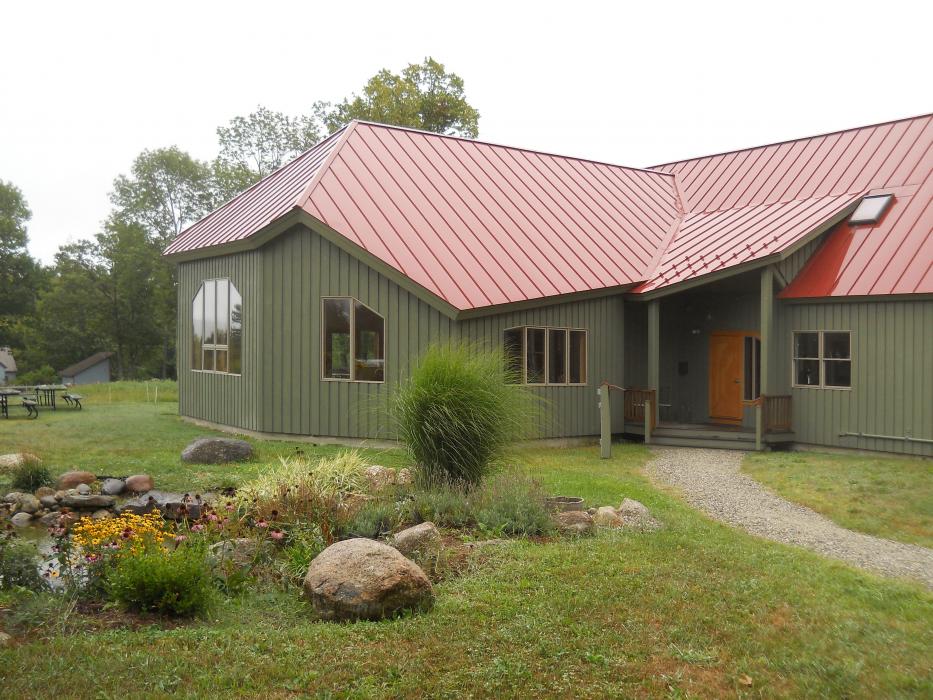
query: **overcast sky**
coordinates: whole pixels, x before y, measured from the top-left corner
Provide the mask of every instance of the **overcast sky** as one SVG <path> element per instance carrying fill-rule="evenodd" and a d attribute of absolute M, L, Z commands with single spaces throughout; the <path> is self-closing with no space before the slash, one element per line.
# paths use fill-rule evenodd
<path fill-rule="evenodd" d="M 634 166 L 640 166 L 921 114 L 933 110 L 931 85 L 930 12 L 921 2 L 741 2 L 732 6 L 710 2 L 507 2 L 314 2 L 165 0 L 155 3 L 117 2 L 43 2 L 12 0 L 0 9 L 0 178 L 20 186 L 34 215 L 29 226 L 31 252 L 48 263 L 61 243 L 95 234 L 108 213 L 111 184 L 142 149 L 176 145 L 205 160 L 216 155 L 216 127 L 261 105 L 292 114 L 307 113 L 316 99 L 335 101 L 356 90 L 381 67 L 398 70 L 430 54 L 465 79 L 468 100 L 480 110 L 480 139 Z"/>

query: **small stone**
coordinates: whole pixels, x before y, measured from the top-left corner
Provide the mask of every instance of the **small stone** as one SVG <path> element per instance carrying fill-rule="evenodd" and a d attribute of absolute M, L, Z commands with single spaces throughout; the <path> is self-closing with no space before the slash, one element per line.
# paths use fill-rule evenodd
<path fill-rule="evenodd" d="M 90 495 L 91 491 L 90 487 L 84 483 L 80 483 L 76 488 L 76 490 L 79 495 Z"/>
<path fill-rule="evenodd" d="M 144 493 L 153 490 L 155 487 L 153 478 L 146 474 L 138 474 L 127 477 L 125 484 L 126 490 L 135 493 Z"/>
<path fill-rule="evenodd" d="M 19 527 L 23 527 L 27 526 L 31 523 L 32 519 L 32 515 L 28 513 L 24 512 L 19 512 L 12 516 L 10 522 L 15 526 Z"/>
<path fill-rule="evenodd" d="M 51 488 L 46 486 L 42 486 L 37 489 L 35 493 L 36 498 L 42 499 L 44 497 L 50 496 L 54 496 L 55 490 Z"/>
<path fill-rule="evenodd" d="M 441 549 L 441 535 L 436 526 L 431 522 L 426 522 L 403 530 L 395 534 L 390 544 L 407 557 L 412 558 L 416 553 L 423 556 L 435 554 Z"/>
<path fill-rule="evenodd" d="M 413 476 L 411 470 L 407 468 L 403 468 L 398 470 L 395 483 L 398 485 L 410 485 L 413 481 Z"/>
<path fill-rule="evenodd" d="M 373 491 L 380 491 L 396 483 L 396 474 L 394 470 L 380 465 L 372 465 L 365 470 L 365 476 L 370 486 Z"/>
<path fill-rule="evenodd" d="M 101 489 L 101 493 L 105 495 L 117 496 L 123 492 L 126 486 L 123 480 L 115 478 L 107 478 L 102 482 Z"/>
<path fill-rule="evenodd" d="M 70 471 L 60 476 L 56 487 L 60 490 L 66 490 L 74 488 L 80 484 L 90 484 L 96 481 L 96 476 L 92 473 L 85 471 Z"/>
<path fill-rule="evenodd" d="M 53 494 L 52 496 L 44 496 L 39 499 L 41 505 L 46 508 L 54 508 L 58 506 L 58 501 Z"/>
<path fill-rule="evenodd" d="M 59 520 L 64 516 L 58 512 L 51 512 L 44 515 L 40 518 L 40 522 L 45 526 L 50 527 L 56 526 L 59 524 Z"/>
<path fill-rule="evenodd" d="M 624 517 L 642 517 L 646 518 L 650 517 L 650 512 L 648 508 L 638 501 L 627 498 L 626 497 L 622 502 L 618 510 L 619 514 Z"/>
<path fill-rule="evenodd" d="M 8 634 L 4 632 L 0 631 L 0 648 L 8 647 L 12 645 L 12 637 Z"/>
<path fill-rule="evenodd" d="M 327 620 L 374 620 L 392 616 L 404 610 L 425 610 L 433 604 L 433 588 L 423 570 L 392 547 L 376 541 L 362 538 L 356 538 L 331 544 L 310 563 L 304 582 L 304 592 L 320 618 Z"/>
<path fill-rule="evenodd" d="M 93 512 L 91 516 L 92 520 L 101 520 L 113 517 L 113 513 L 109 510 L 105 509 L 100 509 Z"/>
<path fill-rule="evenodd" d="M 598 507 L 594 521 L 597 525 L 605 527 L 621 527 L 623 524 L 623 520 L 616 510 L 610 506 Z"/>
<path fill-rule="evenodd" d="M 191 442 L 183 451 L 181 455 L 182 460 L 189 463 L 216 464 L 249 460 L 252 456 L 252 446 L 246 441 L 237 439 L 212 437 L 197 439 Z"/>
<path fill-rule="evenodd" d="M 592 516 L 584 511 L 564 511 L 553 514 L 553 519 L 559 531 L 566 534 L 585 535 L 591 534 L 595 532 L 595 524 Z"/>

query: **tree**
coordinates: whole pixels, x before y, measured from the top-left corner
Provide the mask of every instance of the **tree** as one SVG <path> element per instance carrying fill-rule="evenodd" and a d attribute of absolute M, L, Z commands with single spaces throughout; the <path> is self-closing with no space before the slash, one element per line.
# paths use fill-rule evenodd
<path fill-rule="evenodd" d="M 479 114 L 467 101 L 464 95 L 464 81 L 458 75 L 446 72 L 444 65 L 429 57 L 421 64 L 409 64 L 399 76 L 384 68 L 369 80 L 359 95 L 355 94 L 336 105 L 318 101 L 314 106 L 315 114 L 331 134 L 354 118 L 416 128 L 443 134 L 477 137 Z"/>
<path fill-rule="evenodd" d="M 213 184 L 213 174 L 209 165 L 193 158 L 175 146 L 153 150 L 145 150 L 134 160 L 130 176 L 120 175 L 115 179 L 111 200 L 115 208 L 114 218 L 125 223 L 142 225 L 153 240 L 165 246 L 186 227 L 213 209 L 216 199 Z"/>
<path fill-rule="evenodd" d="M 17 345 L 14 327 L 18 318 L 30 314 L 33 309 L 41 270 L 39 265 L 27 251 L 28 238 L 26 224 L 32 215 L 20 190 L 13 184 L 0 180 L 0 345 Z"/>
<path fill-rule="evenodd" d="M 222 183 L 225 178 L 235 179 L 246 175 L 254 182 L 264 177 L 319 141 L 319 129 L 313 118 L 304 116 L 292 117 L 260 106 L 246 117 L 238 116 L 232 119 L 228 125 L 217 128 L 220 150 L 215 166 L 215 172 Z"/>

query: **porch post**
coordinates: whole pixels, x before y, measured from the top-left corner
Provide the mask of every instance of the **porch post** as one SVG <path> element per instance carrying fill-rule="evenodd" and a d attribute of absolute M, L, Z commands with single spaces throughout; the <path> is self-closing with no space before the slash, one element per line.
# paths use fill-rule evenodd
<path fill-rule="evenodd" d="M 759 388 L 761 396 L 766 396 L 772 393 L 771 377 L 772 349 L 774 338 L 773 326 L 774 320 L 774 272 L 772 267 L 769 265 L 761 269 L 760 286 L 760 338 L 761 342 L 760 357 L 760 384 Z"/>
<path fill-rule="evenodd" d="M 610 388 L 607 383 L 602 383 L 598 390 L 600 414 L 600 458 L 608 460 L 611 456 L 611 442 L 612 438 L 611 423 L 611 407 Z"/>
<path fill-rule="evenodd" d="M 650 407 L 654 411 L 655 423 L 659 420 L 660 388 L 660 300 L 655 299 L 648 302 L 647 317 L 648 354 L 647 360 L 648 382 L 648 388 L 655 390 L 655 399 Z"/>

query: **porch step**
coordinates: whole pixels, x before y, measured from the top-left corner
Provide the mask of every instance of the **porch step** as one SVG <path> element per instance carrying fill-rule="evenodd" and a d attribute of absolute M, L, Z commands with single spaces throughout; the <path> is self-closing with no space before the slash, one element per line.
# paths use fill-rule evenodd
<path fill-rule="evenodd" d="M 721 438 L 674 436 L 662 436 L 655 433 L 652 437 L 651 444 L 663 446 L 670 446 L 737 450 L 754 451 L 756 447 L 754 437 L 749 440 L 743 437 L 729 439 Z"/>

